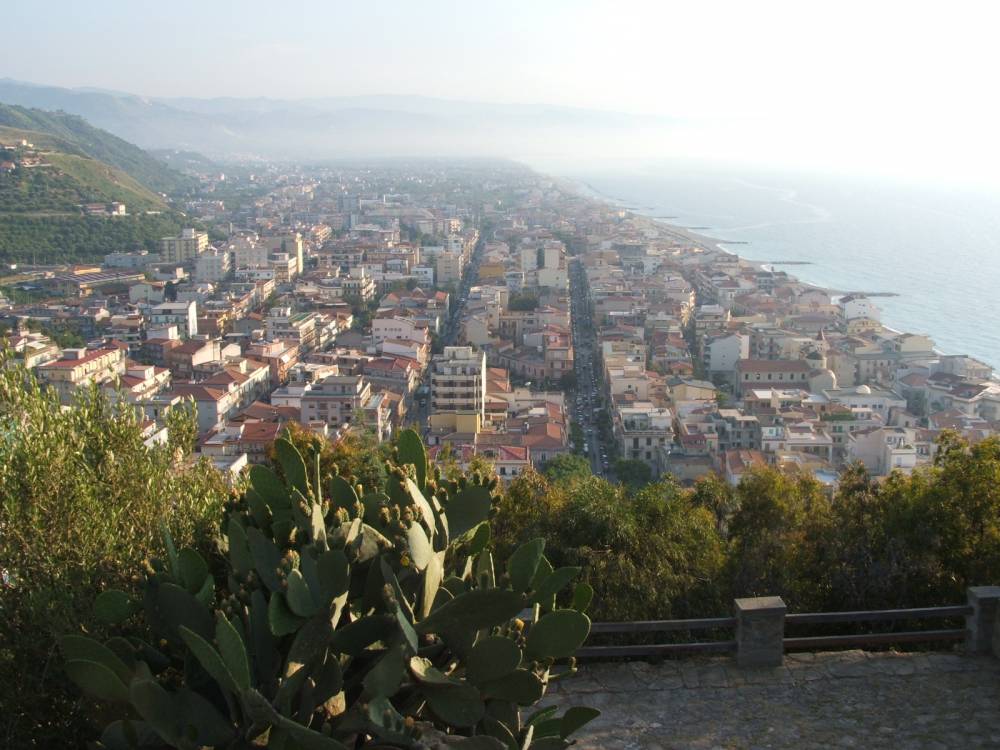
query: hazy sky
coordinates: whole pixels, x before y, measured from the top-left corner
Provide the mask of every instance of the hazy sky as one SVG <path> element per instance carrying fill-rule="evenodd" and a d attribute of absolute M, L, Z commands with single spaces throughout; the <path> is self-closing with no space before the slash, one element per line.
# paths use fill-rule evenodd
<path fill-rule="evenodd" d="M 172 0 L 168 2 L 49 1 L 43 4 L 20 3 L 4 9 L 6 36 L 0 62 L 0 76 L 56 85 L 103 87 L 154 96 L 264 96 L 288 98 L 359 94 L 415 94 L 456 99 L 557 104 L 681 117 L 688 122 L 674 146 L 682 154 L 846 166 L 875 165 L 887 171 L 901 171 L 919 157 L 930 170 L 966 175 L 1000 172 L 1000 155 L 993 143 L 1000 129 L 995 79 L 1000 68 L 1000 47 L 995 40 L 999 12 L 992 3 L 848 2 L 640 2 L 428 0 L 339 2 Z"/>

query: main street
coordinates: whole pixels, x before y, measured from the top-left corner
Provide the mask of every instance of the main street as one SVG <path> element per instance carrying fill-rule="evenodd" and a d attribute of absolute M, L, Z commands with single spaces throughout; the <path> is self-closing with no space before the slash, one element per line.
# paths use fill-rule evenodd
<path fill-rule="evenodd" d="M 575 361 L 576 388 L 572 398 L 571 417 L 583 431 L 586 453 L 595 474 L 604 475 L 609 473 L 608 454 L 607 447 L 600 444 L 597 415 L 601 408 L 601 395 L 599 391 L 596 367 L 600 356 L 593 321 L 593 311 L 585 272 L 581 262 L 574 257 L 570 262 L 571 315 Z"/>

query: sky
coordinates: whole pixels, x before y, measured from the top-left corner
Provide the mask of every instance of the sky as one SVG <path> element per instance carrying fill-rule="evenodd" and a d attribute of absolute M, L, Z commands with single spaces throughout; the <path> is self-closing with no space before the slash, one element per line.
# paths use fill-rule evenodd
<path fill-rule="evenodd" d="M 922 173 L 975 180 L 1000 174 L 1000 150 L 993 145 L 1000 125 L 1000 99 L 994 95 L 1000 48 L 994 41 L 1000 9 L 987 2 L 775 2 L 523 0 L 415 0 L 347 2 L 173 0 L 167 3 L 49 0 L 41 24 L 37 4 L 20 3 L 4 10 L 5 26 L 18 32 L 7 35 L 0 59 L 0 76 L 59 86 L 104 88 L 152 96 L 300 98 L 366 94 L 407 94 L 476 101 L 560 104 L 596 109 L 669 116 L 678 123 L 670 139 L 675 155 L 902 172 L 919 159 Z"/>

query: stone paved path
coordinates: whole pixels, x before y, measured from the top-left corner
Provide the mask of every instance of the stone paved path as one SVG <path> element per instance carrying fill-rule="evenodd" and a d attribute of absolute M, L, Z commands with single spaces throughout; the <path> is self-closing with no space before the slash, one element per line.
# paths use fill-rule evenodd
<path fill-rule="evenodd" d="M 577 747 L 615 750 L 685 748 L 880 748 L 907 749 L 1000 748 L 1000 659 L 945 653 L 904 654 L 863 652 L 855 651 L 787 655 L 783 667 L 772 669 L 739 669 L 731 659 L 678 660 L 654 664 L 638 662 L 584 665 L 577 676 L 557 684 L 546 700 L 566 705 L 587 705 L 600 709 L 604 714 L 579 735 Z"/>

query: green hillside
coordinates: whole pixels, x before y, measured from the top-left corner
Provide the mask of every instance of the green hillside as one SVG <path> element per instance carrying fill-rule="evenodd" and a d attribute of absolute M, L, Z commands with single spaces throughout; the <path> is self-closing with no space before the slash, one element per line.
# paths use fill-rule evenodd
<path fill-rule="evenodd" d="M 182 215 L 171 208 L 160 193 L 184 190 L 191 180 L 140 149 L 73 116 L 0 104 L 0 143 L 14 145 L 25 139 L 33 145 L 33 149 L 0 150 L 0 162 L 13 161 L 17 167 L 0 171 L 0 263 L 52 263 L 96 260 L 109 252 L 156 248 L 159 238 L 176 232 L 186 223 Z M 84 216 L 81 209 L 83 204 L 123 202 L 128 216 Z"/>
<path fill-rule="evenodd" d="M 193 184 L 191 178 L 181 174 L 150 154 L 129 142 L 91 125 L 83 118 L 60 111 L 48 111 L 0 103 L 0 127 L 31 132 L 29 139 L 38 147 L 58 150 L 62 152 L 93 158 L 123 171 L 150 189 L 161 193 L 175 193 L 187 191 Z"/>
<path fill-rule="evenodd" d="M 129 213 L 153 210 L 160 211 L 167 210 L 167 205 L 161 197 L 124 172 L 100 161 L 73 153 L 39 150 L 44 166 L 16 169 L 12 172 L 0 173 L 0 214 L 42 214 L 52 212 L 78 214 L 80 204 L 117 201 L 125 203 Z M 0 128 L 0 142 L 12 140 L 12 133 L 20 135 L 28 132 Z M 0 153 L 0 159 L 12 158 L 11 154 Z"/>
<path fill-rule="evenodd" d="M 159 238 L 177 234 L 183 226 L 191 226 L 176 213 L 165 213 L 108 218 L 62 215 L 45 215 L 13 214 L 0 215 L 0 263 L 32 263 L 47 264 L 81 262 L 100 260 L 105 254 L 140 249 L 157 250 Z"/>

